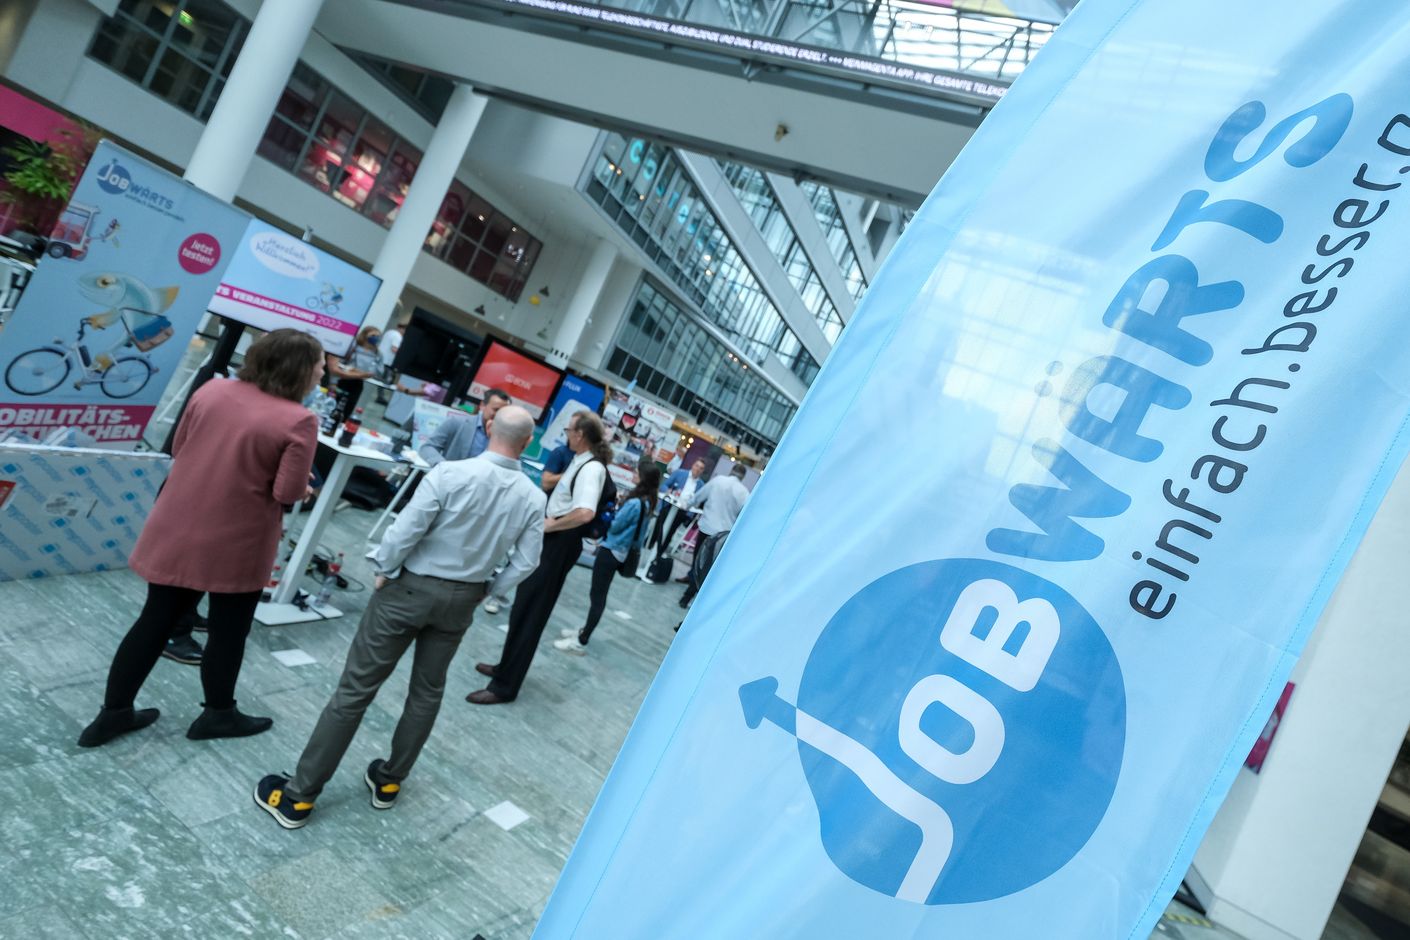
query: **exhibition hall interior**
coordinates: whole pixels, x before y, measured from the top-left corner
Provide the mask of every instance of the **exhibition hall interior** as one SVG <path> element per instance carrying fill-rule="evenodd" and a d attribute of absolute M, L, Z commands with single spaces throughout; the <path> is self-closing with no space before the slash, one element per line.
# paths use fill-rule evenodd
<path fill-rule="evenodd" d="M 0 15 L 0 753 L 13 776 L 0 817 L 0 938 L 678 938 L 824 936 L 768 926 L 720 931 L 704 913 L 793 891 L 751 876 L 752 834 L 740 833 L 740 870 L 640 892 L 611 934 L 544 915 L 598 888 L 631 899 L 631 879 L 599 858 L 647 840 L 640 828 L 586 838 L 629 804 L 669 806 L 631 782 L 658 772 L 648 747 L 676 732 L 637 715 L 684 709 L 711 684 L 690 667 L 741 581 L 706 580 L 737 520 L 778 528 L 794 504 L 769 471 L 831 438 L 802 424 L 856 412 L 843 354 L 865 355 L 887 326 L 874 285 L 912 281 L 939 297 L 956 285 L 917 274 L 904 248 L 941 227 L 942 199 L 926 199 L 1026 71 L 1057 59 L 1072 0 L 2 0 Z M 1170 940 L 1410 938 L 1410 705 L 1393 674 L 1356 672 L 1401 625 L 1355 603 L 1369 578 L 1357 558 L 1247 758 L 1186 872 L 1175 872 L 1143 931 Z M 810 762 L 831 747 L 774 682 L 730 688 L 726 704 L 750 723 L 697 733 L 747 763 L 766 720 L 800 739 L 771 779 L 820 785 Z M 873 454 L 925 482 L 950 433 L 894 433 L 889 417 L 912 406 L 904 374 L 863 401 Z M 808 538 L 832 521 L 801 512 L 781 547 L 801 593 L 821 557 L 868 570 L 879 536 Z M 776 811 L 812 839 L 784 854 L 838 852 L 828 817 L 805 798 Z M 855 520 L 896 495 L 865 480 L 836 490 L 826 515 Z M 797 897 L 900 902 L 830 868 L 835 884 L 798 885 Z M 707 825 L 678 804 L 654 839 L 686 857 Z M 1015 243 L 999 235 L 966 245 L 978 268 L 1013 272 Z M 818 633 L 786 597 L 751 629 Z M 1013 381 L 981 358 L 953 381 L 984 388 Z M 1008 337 L 984 328 L 959 333 L 956 349 L 1008 349 Z M 1377 520 L 1366 539 L 1388 558 L 1403 544 Z M 931 936 L 919 918 L 911 931 L 850 929 L 835 936 Z"/>

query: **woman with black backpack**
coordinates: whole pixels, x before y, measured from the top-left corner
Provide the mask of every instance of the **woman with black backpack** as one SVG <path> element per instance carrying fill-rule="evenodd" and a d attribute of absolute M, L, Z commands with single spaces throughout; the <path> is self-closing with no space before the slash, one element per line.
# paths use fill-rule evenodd
<path fill-rule="evenodd" d="M 661 479 L 660 467 L 644 462 L 633 475 L 634 487 L 617 510 L 606 536 L 599 542 L 594 561 L 590 587 L 590 603 L 585 625 L 579 630 L 565 629 L 561 638 L 553 643 L 557 650 L 577 655 L 585 655 L 590 637 L 603 614 L 609 589 L 616 574 L 633 577 L 640 562 L 640 552 L 650 527 L 650 519 L 656 508 Z"/>

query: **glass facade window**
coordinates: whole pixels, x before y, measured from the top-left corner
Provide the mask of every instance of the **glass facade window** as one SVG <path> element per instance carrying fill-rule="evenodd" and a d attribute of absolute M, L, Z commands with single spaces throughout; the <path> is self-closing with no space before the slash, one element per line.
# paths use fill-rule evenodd
<path fill-rule="evenodd" d="M 606 368 L 626 382 L 635 381 L 642 390 L 673 405 L 702 423 L 708 423 L 759 451 L 773 448 L 797 409 L 791 401 L 721 343 L 648 278 L 643 280 L 628 309 Z"/>
<path fill-rule="evenodd" d="M 803 349 L 792 355 L 783 352 L 797 340 L 733 243 L 728 238 L 681 162 L 668 147 L 607 132 L 591 160 L 585 192 L 647 254 L 687 297 L 755 363 L 773 353 L 806 382 L 817 372 L 817 362 Z"/>
<path fill-rule="evenodd" d="M 420 150 L 300 61 L 295 67 L 256 150 L 259 155 L 384 227 L 393 225 L 423 156 Z M 122 0 L 115 15 L 100 22 L 88 54 L 201 120 L 207 120 L 248 30 L 248 23 L 218 0 Z M 542 249 L 542 243 L 456 181 L 447 194 L 441 212 L 428 235 L 424 248 L 510 300 L 518 300 Z M 439 95 L 435 82 L 417 80 L 418 94 Z M 405 85 L 410 77 L 392 71 L 387 80 Z M 439 80 L 448 101 L 451 83 Z"/>
<path fill-rule="evenodd" d="M 745 165 L 717 160 L 722 172 L 807 308 L 830 343 L 835 341 L 842 328 L 841 318 L 834 303 L 827 295 L 817 271 L 798 240 L 779 204 L 776 194 L 762 171 Z M 807 364 L 800 364 L 800 368 L 807 370 Z"/>
<path fill-rule="evenodd" d="M 370 56 L 345 50 L 352 59 L 379 79 L 385 85 L 434 124 L 438 123 L 454 89 L 454 83 L 450 80 Z"/>
<path fill-rule="evenodd" d="M 208 118 L 248 32 L 248 24 L 219 0 L 121 0 L 115 14 L 101 23 L 87 53 L 173 105 L 203 121 Z"/>
<path fill-rule="evenodd" d="M 804 181 L 799 184 L 800 188 L 808 197 L 813 208 L 814 214 L 854 299 L 859 301 L 867 286 L 857 255 L 848 235 L 832 190 L 814 181 Z"/>

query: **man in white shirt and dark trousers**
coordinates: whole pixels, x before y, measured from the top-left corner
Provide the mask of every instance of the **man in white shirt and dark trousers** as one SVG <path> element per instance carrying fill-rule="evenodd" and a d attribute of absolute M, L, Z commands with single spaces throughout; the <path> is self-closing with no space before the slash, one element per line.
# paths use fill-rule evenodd
<path fill-rule="evenodd" d="M 582 539 L 596 515 L 612 454 L 601 419 L 590 412 L 580 411 L 571 418 L 566 432 L 567 443 L 575 455 L 548 499 L 544 529 L 543 557 L 537 570 L 519 586 L 512 607 L 504 645 L 499 664 L 477 663 L 476 670 L 492 679 L 487 688 L 471 693 L 466 699 L 473 704 L 490 705 L 511 702 L 517 697 L 566 579 L 582 551 Z"/>
<path fill-rule="evenodd" d="M 702 544 L 706 538 L 732 530 L 750 494 L 749 490 L 742 482 L 748 471 L 743 464 L 734 464 L 728 475 L 714 478 L 698 490 L 688 504 L 693 507 L 703 505 L 704 509 L 697 524 Z M 681 607 L 688 607 L 699 587 L 692 579 L 679 603 Z"/>
<path fill-rule="evenodd" d="M 543 547 L 545 495 L 522 471 L 519 458 L 532 436 L 533 420 L 525 409 L 508 405 L 496 416 L 487 450 L 477 458 L 443 462 L 431 470 L 370 557 L 376 574 L 375 591 L 350 648 L 345 669 L 300 758 L 294 776 L 268 775 L 257 784 L 254 800 L 287 829 L 304 825 L 322 788 L 335 771 L 378 690 L 414 642 L 415 651 L 405 707 L 393 735 L 389 759 L 372 761 L 364 775 L 375 809 L 390 809 L 427 739 L 438 714 L 449 665 L 470 625 L 474 609 L 487 593 L 495 564 L 508 556 L 507 566 L 494 580 L 493 590 L 506 592 L 538 567 Z"/>

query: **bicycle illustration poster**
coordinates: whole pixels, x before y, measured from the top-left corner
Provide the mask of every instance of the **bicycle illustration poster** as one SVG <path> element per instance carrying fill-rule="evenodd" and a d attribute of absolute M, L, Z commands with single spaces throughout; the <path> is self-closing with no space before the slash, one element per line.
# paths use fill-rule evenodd
<path fill-rule="evenodd" d="M 209 308 L 215 313 L 259 329 L 296 328 L 315 336 L 330 354 L 345 356 L 381 284 L 380 279 L 262 221 L 252 220 L 236 249 Z"/>
<path fill-rule="evenodd" d="M 250 217 L 109 141 L 100 142 L 64 214 L 32 279 L 0 338 L 0 430 L 17 429 L 42 438 L 58 428 L 76 428 L 107 446 L 136 446 L 194 333 Z M 85 223 L 77 227 L 63 220 L 81 215 Z"/>

